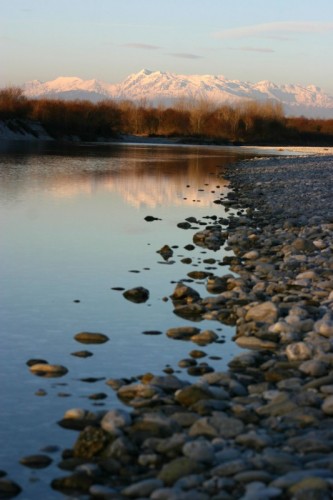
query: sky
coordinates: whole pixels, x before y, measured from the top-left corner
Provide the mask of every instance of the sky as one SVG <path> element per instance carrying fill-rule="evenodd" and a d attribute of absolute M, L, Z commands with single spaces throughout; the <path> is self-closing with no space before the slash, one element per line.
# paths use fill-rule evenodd
<path fill-rule="evenodd" d="M 60 76 L 75 76 L 85 79 L 95 78 L 110 83 L 118 83 L 130 74 L 145 69 L 183 74 L 204 74 L 223 75 L 229 79 L 253 82 L 268 80 L 278 84 L 289 83 L 305 85 L 314 84 L 333 96 L 333 0 L 328 0 L 0 0 L 0 86 L 21 85 L 25 82 L 36 79 L 44 82 Z"/>

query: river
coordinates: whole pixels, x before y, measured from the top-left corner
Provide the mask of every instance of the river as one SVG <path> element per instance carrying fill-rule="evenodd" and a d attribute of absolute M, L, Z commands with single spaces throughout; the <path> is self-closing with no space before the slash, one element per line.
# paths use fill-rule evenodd
<path fill-rule="evenodd" d="M 136 376 L 148 372 L 161 375 L 167 366 L 179 372 L 178 361 L 186 357 L 195 344 L 167 339 L 165 332 L 169 327 L 191 324 L 174 314 L 170 296 L 179 280 L 186 280 L 190 271 L 208 269 L 220 277 L 229 270 L 218 265 L 226 252 L 222 249 L 216 252 L 198 247 L 191 251 L 184 248 L 212 215 L 225 216 L 223 207 L 214 203 L 227 188 L 227 182 L 219 177 L 226 165 L 255 154 L 241 154 L 238 148 L 150 145 L 59 145 L 52 143 L 1 144 L 0 157 L 0 217 L 1 229 L 0 272 L 1 277 L 0 302 L 1 328 L 0 368 L 1 372 L 0 468 L 24 488 L 20 498 L 61 498 L 61 494 L 49 489 L 51 478 L 65 474 L 55 466 L 64 448 L 73 444 L 76 434 L 60 428 L 57 423 L 69 408 L 84 408 L 94 411 L 121 405 L 110 387 L 105 384 L 106 379 Z M 229 361 L 239 350 L 231 340 L 233 328 L 203 320 L 198 327 L 213 329 L 226 342 L 205 347 L 206 361 L 215 369 L 224 370 Z M 37 357 L 68 368 L 68 374 L 61 378 L 42 378 L 31 374 L 26 362 Z M 21 456 L 34 454 L 50 444 L 60 448 L 50 455 L 54 461 L 48 469 L 34 470 L 19 464 Z M 79 331 L 102 332 L 111 339 L 104 345 L 82 346 L 73 339 Z M 137 304 L 127 301 L 117 287 L 127 289 L 141 285 L 150 291 L 148 302 Z M 196 229 L 182 230 L 176 225 L 192 215 L 202 223 Z M 157 252 L 165 244 L 173 247 L 174 255 L 167 264 Z M 188 283 L 204 296 L 208 295 L 204 281 Z M 75 357 L 71 353 L 87 348 L 94 354 L 86 358 Z M 89 395 L 103 392 L 107 397 L 103 400 L 89 399 Z M 143 335 L 146 330 L 158 330 L 162 335 Z M 145 218 L 148 214 L 158 219 L 148 223 Z M 185 256 L 193 260 L 189 265 L 181 262 Z M 97 379 L 95 383 L 81 381 L 89 377 Z M 209 258 L 216 259 L 216 264 L 203 262 Z M 182 376 L 189 378 L 185 369 Z"/>

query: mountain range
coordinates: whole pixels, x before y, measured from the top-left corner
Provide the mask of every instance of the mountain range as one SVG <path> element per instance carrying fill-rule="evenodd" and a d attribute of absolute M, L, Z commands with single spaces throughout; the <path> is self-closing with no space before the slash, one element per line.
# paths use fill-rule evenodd
<path fill-rule="evenodd" d="M 107 83 L 96 79 L 86 80 L 76 77 L 59 77 L 49 82 L 41 82 L 37 80 L 29 81 L 22 86 L 26 97 L 40 98 L 85 99 L 95 102 L 107 99 L 142 101 L 154 105 L 162 104 L 168 106 L 175 104 L 181 99 L 198 100 L 206 100 L 219 104 L 235 104 L 246 101 L 264 101 L 268 100 L 281 102 L 287 115 L 328 118 L 333 118 L 333 97 L 327 94 L 318 87 L 314 85 L 285 84 L 279 85 L 266 80 L 254 83 L 228 79 L 221 75 L 181 75 L 168 72 L 144 70 L 130 75 L 121 82 L 116 84 Z"/>

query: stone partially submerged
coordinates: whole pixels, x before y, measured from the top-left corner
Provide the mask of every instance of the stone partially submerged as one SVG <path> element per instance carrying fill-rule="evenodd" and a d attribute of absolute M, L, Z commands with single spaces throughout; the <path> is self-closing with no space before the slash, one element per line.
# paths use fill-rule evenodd
<path fill-rule="evenodd" d="M 149 292 L 146 288 L 142 287 L 135 287 L 124 292 L 123 295 L 126 299 L 134 303 L 142 303 L 146 302 L 149 298 Z"/>

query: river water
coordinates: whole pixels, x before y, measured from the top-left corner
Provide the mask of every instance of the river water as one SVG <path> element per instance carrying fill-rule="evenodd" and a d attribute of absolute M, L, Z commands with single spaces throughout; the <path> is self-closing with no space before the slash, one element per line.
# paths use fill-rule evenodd
<path fill-rule="evenodd" d="M 167 339 L 165 333 L 168 328 L 192 323 L 173 314 L 172 302 L 164 299 L 173 292 L 176 282 L 187 277 L 188 271 L 210 269 L 214 274 L 222 275 L 229 271 L 224 267 L 203 263 L 204 259 L 213 258 L 220 262 L 226 252 L 222 249 L 216 252 L 197 247 L 192 252 L 183 248 L 192 241 L 195 230 L 182 230 L 176 225 L 192 215 L 204 222 L 207 216 L 224 216 L 223 206 L 213 203 L 227 187 L 227 182 L 218 177 L 226 165 L 244 158 L 237 148 L 186 146 L 126 145 L 93 145 L 19 144 L 2 144 L 0 155 L 0 213 L 1 235 L 0 264 L 1 283 L 0 294 L 1 338 L 0 361 L 1 379 L 0 446 L 0 468 L 24 488 L 20 498 L 62 498 L 61 494 L 49 489 L 50 479 L 66 474 L 55 467 L 63 449 L 74 444 L 77 433 L 61 429 L 57 423 L 69 408 L 99 409 L 117 407 L 121 405 L 110 387 L 105 384 L 105 379 L 136 376 L 148 372 L 162 374 L 165 367 L 170 366 L 182 377 L 191 378 L 177 367 L 178 360 L 187 357 L 194 344 Z M 224 344 L 213 344 L 204 348 L 209 364 L 219 370 L 225 369 L 227 362 L 240 351 L 231 340 L 233 329 L 218 323 L 203 320 L 198 327 L 213 329 L 227 340 Z M 68 367 L 68 374 L 61 378 L 42 378 L 31 374 L 26 364 L 32 357 Z M 18 463 L 22 456 L 38 453 L 49 444 L 61 447 L 50 455 L 55 463 L 46 469 L 34 471 Z M 131 288 L 142 285 L 150 291 L 147 303 L 137 304 L 127 301 L 115 287 Z M 73 339 L 79 331 L 102 332 L 111 339 L 104 345 L 83 346 Z M 171 264 L 166 264 L 157 252 L 165 244 L 175 247 Z M 84 359 L 70 354 L 88 348 L 94 355 Z M 90 394 L 104 392 L 108 398 L 97 402 L 88 398 Z M 203 282 L 192 282 L 202 296 L 208 295 Z M 145 330 L 159 330 L 161 335 L 142 335 Z M 100 379 L 94 383 L 81 381 L 88 376 Z M 149 214 L 161 220 L 148 222 L 144 219 Z M 192 264 L 182 264 L 183 257 L 192 257 Z M 219 356 L 221 360 L 209 360 L 211 355 Z"/>

